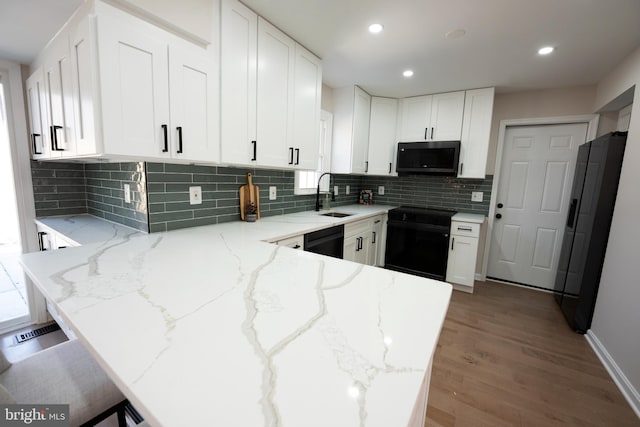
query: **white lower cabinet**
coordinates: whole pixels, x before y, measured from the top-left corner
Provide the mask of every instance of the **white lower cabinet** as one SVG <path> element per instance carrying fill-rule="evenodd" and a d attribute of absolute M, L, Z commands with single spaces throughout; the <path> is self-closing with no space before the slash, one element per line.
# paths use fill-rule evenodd
<path fill-rule="evenodd" d="M 456 289 L 472 293 L 473 292 L 480 226 L 480 224 L 455 221 L 452 221 L 449 245 L 449 250 L 447 266 L 446 281 L 452 283 Z"/>
<path fill-rule="evenodd" d="M 384 228 L 386 215 L 381 215 L 367 219 L 345 224 L 344 249 L 343 259 L 373 266 L 382 266 L 384 261 Z"/>
<path fill-rule="evenodd" d="M 277 241 L 276 244 L 280 246 L 285 246 L 294 249 L 299 250 L 303 250 L 304 246 L 304 235 L 297 235 L 299 236 L 295 236 Z"/>

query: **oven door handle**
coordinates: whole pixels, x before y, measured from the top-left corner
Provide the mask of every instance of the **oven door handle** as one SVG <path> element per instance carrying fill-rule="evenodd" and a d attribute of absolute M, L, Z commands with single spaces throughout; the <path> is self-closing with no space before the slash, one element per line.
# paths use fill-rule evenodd
<path fill-rule="evenodd" d="M 395 221 L 389 220 L 387 226 L 389 231 L 394 228 L 406 230 L 424 231 L 437 233 L 442 234 L 448 234 L 450 230 L 450 227 L 439 225 L 433 225 L 429 224 L 417 223 L 402 221 Z"/>

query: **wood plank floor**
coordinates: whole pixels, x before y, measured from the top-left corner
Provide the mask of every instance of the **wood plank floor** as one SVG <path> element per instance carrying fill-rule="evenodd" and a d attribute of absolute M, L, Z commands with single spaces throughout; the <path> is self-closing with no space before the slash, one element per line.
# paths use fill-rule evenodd
<path fill-rule="evenodd" d="M 521 426 L 525 427 L 570 426 L 640 426 L 640 422 L 583 336 L 575 333 L 569 328 L 551 294 L 492 282 L 476 282 L 474 295 L 454 291 L 448 313 L 435 355 L 428 404 L 426 426 Z"/>

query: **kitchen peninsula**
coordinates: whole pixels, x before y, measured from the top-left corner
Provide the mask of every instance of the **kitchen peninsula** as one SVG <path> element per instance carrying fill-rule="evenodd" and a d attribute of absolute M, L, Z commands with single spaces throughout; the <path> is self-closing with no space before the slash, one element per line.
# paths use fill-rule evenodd
<path fill-rule="evenodd" d="M 22 261 L 31 279 L 125 394 L 153 426 L 211 425 L 274 426 L 423 426 L 432 360 L 452 292 L 449 284 L 309 253 L 267 243 L 290 235 L 348 221 L 306 212 L 262 219 L 256 224 L 237 222 L 150 234 L 135 233 L 117 240 L 61 250 L 23 255 Z M 384 212 L 388 207 L 354 207 L 339 208 L 353 211 L 352 220 Z"/>

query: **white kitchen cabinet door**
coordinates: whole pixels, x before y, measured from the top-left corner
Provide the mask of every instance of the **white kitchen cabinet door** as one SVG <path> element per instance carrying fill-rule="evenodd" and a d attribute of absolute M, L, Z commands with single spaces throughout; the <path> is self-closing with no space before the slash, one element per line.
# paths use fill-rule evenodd
<path fill-rule="evenodd" d="M 370 118 L 371 96 L 357 86 L 355 88 L 353 123 L 352 157 L 351 172 L 358 174 L 366 173 L 368 168 L 368 154 L 369 136 Z"/>
<path fill-rule="evenodd" d="M 220 158 L 219 129 L 218 88 L 219 81 L 216 64 L 201 48 L 189 46 L 187 43 L 171 44 L 169 54 L 169 71 L 171 134 L 171 157 L 183 160 L 210 162 L 218 162 Z"/>
<path fill-rule="evenodd" d="M 367 173 L 371 175 L 394 175 L 394 170 L 393 166 L 395 158 L 397 143 L 396 138 L 398 103 L 397 99 L 376 97 L 371 97 L 371 109 L 368 152 L 368 168 Z"/>
<path fill-rule="evenodd" d="M 432 96 L 418 96 L 414 97 L 405 98 L 400 101 L 401 116 L 400 123 L 400 131 L 399 140 L 405 142 L 418 142 L 428 140 L 429 133 L 432 103 Z"/>
<path fill-rule="evenodd" d="M 438 94 L 432 96 L 432 102 L 430 124 L 428 139 L 433 141 L 460 140 L 461 136 L 465 101 L 465 91 L 454 92 Z"/>
<path fill-rule="evenodd" d="M 101 152 L 102 142 L 100 136 L 101 122 L 99 115 L 101 110 L 98 104 L 98 79 L 96 66 L 97 62 L 97 54 L 95 46 L 96 28 L 96 22 L 95 17 L 85 16 L 74 25 L 70 31 L 70 52 L 72 67 L 73 100 L 75 132 L 76 154 L 80 156 L 95 154 Z"/>
<path fill-rule="evenodd" d="M 263 19 L 258 18 L 258 61 L 257 94 L 257 162 L 260 166 L 283 167 L 294 167 L 295 151 L 292 142 L 292 111 L 294 98 L 293 82 L 295 54 L 295 42 L 285 34 Z"/>
<path fill-rule="evenodd" d="M 39 67 L 26 79 L 25 86 L 31 133 L 30 137 L 32 156 L 33 159 L 45 159 L 49 157 L 51 152 L 49 144 L 48 125 L 47 119 L 48 113 L 46 99 L 46 93 L 44 75 L 42 67 Z"/>
<path fill-rule="evenodd" d="M 344 239 L 344 250 L 343 259 L 363 264 L 367 264 L 369 260 L 369 248 L 371 240 L 370 235 L 359 235 L 357 236 L 352 236 Z"/>
<path fill-rule="evenodd" d="M 463 120 L 458 178 L 477 178 L 484 179 L 485 175 L 491 129 L 494 97 L 494 88 L 486 88 L 466 91 L 466 96 Z"/>
<path fill-rule="evenodd" d="M 99 17 L 98 28 L 98 42 L 100 54 L 99 66 L 101 85 L 103 128 L 105 149 L 109 154 L 156 158 L 170 157 L 168 61 L 168 47 L 162 31 L 136 18 L 122 16 L 123 14 L 105 8 Z"/>
<path fill-rule="evenodd" d="M 294 147 L 294 166 L 299 169 L 308 170 L 314 170 L 318 169 L 320 118 L 322 82 L 322 65 L 320 59 L 297 43 L 295 49 L 294 96 L 294 102 L 292 111 L 293 135 L 291 143 Z"/>
<path fill-rule="evenodd" d="M 475 276 L 475 268 L 478 245 L 478 238 L 456 235 L 451 235 L 449 245 L 449 252 L 447 266 L 446 281 L 466 286 L 473 287 Z"/>
<path fill-rule="evenodd" d="M 221 77 L 220 93 L 221 97 L 221 162 L 243 165 L 255 165 L 257 155 L 256 128 L 257 40 L 257 15 L 241 3 L 235 0 L 223 0 L 221 4 Z"/>
<path fill-rule="evenodd" d="M 384 215 L 373 218 L 372 221 L 371 242 L 370 251 L 368 255 L 368 265 L 383 266 L 384 264 L 383 254 L 384 250 L 384 238 L 383 234 L 384 222 Z"/>
<path fill-rule="evenodd" d="M 73 99 L 71 58 L 69 52 L 69 40 L 67 32 L 62 32 L 54 41 L 48 49 L 43 66 L 45 83 L 49 130 L 50 146 L 50 158 L 58 158 L 75 155 L 76 150 L 75 143 L 75 133 Z"/>

